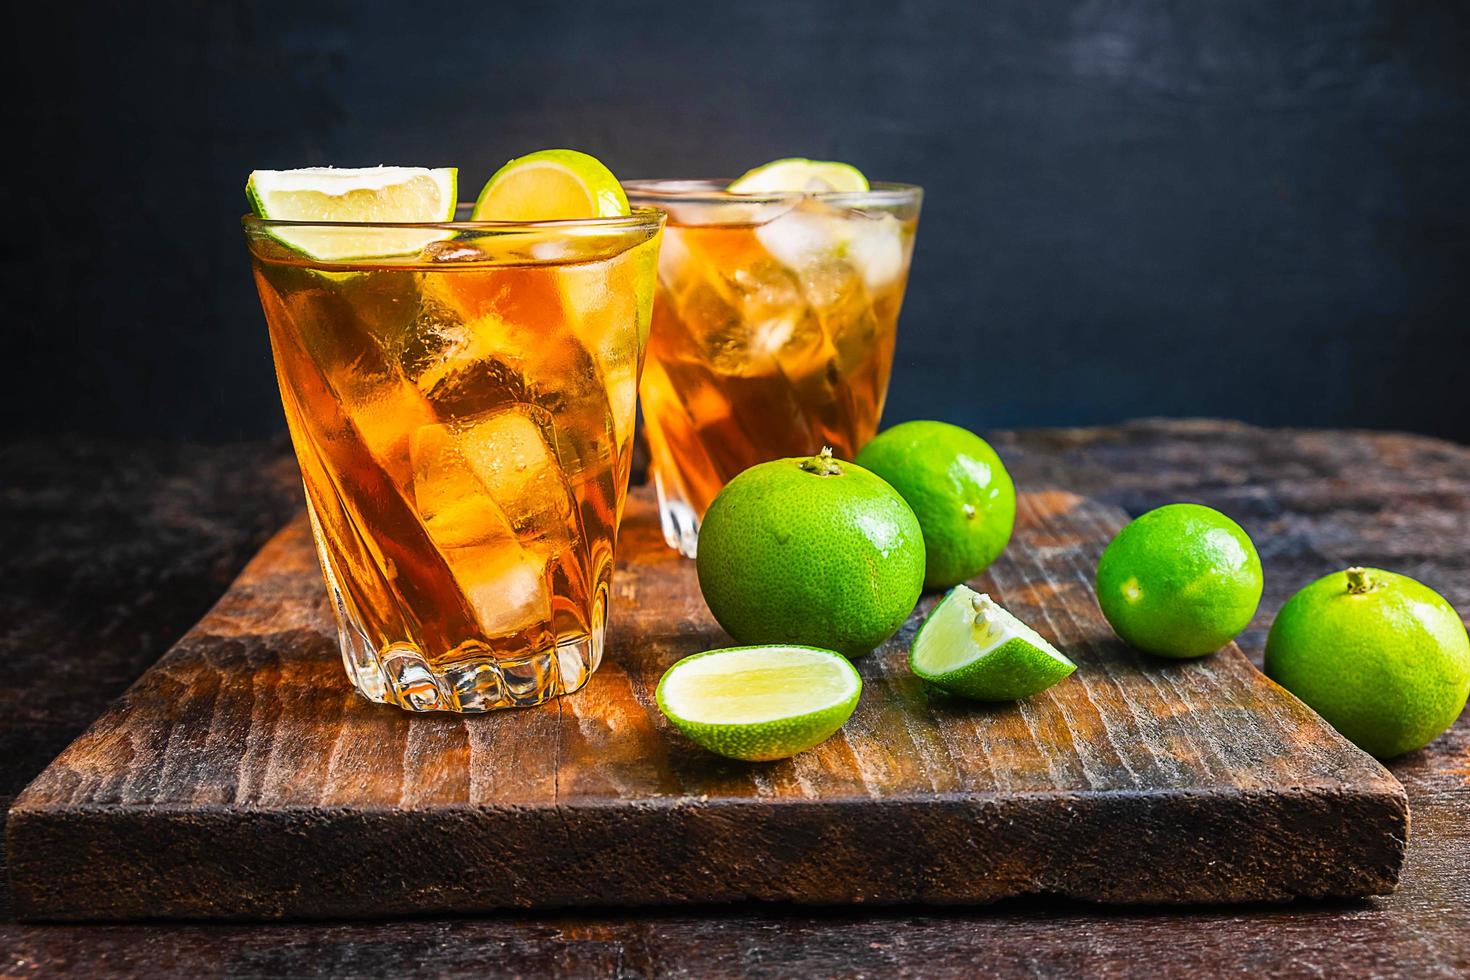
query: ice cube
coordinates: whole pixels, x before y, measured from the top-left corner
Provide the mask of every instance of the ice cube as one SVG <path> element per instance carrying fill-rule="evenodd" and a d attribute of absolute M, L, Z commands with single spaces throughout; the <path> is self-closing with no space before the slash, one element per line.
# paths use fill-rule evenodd
<path fill-rule="evenodd" d="M 415 432 L 412 449 L 415 462 L 416 496 L 421 493 L 420 479 L 430 481 L 428 504 L 418 495 L 420 509 L 436 506 L 444 496 L 484 496 L 491 500 L 517 538 L 565 537 L 575 503 L 552 446 L 551 415 L 536 405 L 515 403 L 470 419 L 422 427 Z"/>
<path fill-rule="evenodd" d="M 446 424 L 430 424 L 415 430 L 411 443 L 414 503 L 432 539 L 442 550 L 508 544 L 518 547 L 510 523 L 492 497 L 488 495 L 461 452 L 455 436 Z"/>
<path fill-rule="evenodd" d="M 527 239 L 522 246 L 527 254 L 535 261 L 550 263 L 567 263 L 595 261 L 617 251 L 622 243 L 616 234 L 604 233 L 589 229 L 579 230 L 548 231 L 539 235 L 525 234 L 519 237 Z"/>
<path fill-rule="evenodd" d="M 736 296 L 745 318 L 753 320 L 790 316 L 805 304 L 799 283 L 791 270 L 777 262 L 767 260 L 744 264 L 727 272 L 730 291 Z"/>
<path fill-rule="evenodd" d="M 770 254 L 779 262 L 800 274 L 817 264 L 829 261 L 839 254 L 848 235 L 847 222 L 839 213 L 825 206 L 804 204 L 755 229 L 756 237 Z"/>
<path fill-rule="evenodd" d="M 425 526 L 487 635 L 506 635 L 550 622 L 551 607 L 546 568 L 549 557 L 571 552 L 574 502 L 549 445 L 548 413 L 534 405 L 513 405 L 467 420 L 422 426 L 413 433 L 411 448 L 414 467 L 414 499 Z"/>
<path fill-rule="evenodd" d="M 353 323 L 374 342 L 380 352 L 391 360 L 391 353 L 401 341 L 415 314 L 419 298 L 418 275 L 411 270 L 378 270 L 370 273 L 354 275 L 335 284 L 333 289 L 350 312 Z M 330 328 L 339 338 L 350 331 L 339 318 L 330 322 Z"/>
<path fill-rule="evenodd" d="M 445 359 L 441 373 L 429 393 L 440 413 L 470 417 L 511 401 L 555 406 L 557 439 L 551 443 L 564 472 L 572 480 L 612 464 L 617 440 L 604 381 L 597 368 L 596 353 L 585 347 L 577 335 L 577 317 L 567 309 L 559 267 L 504 267 L 426 278 L 424 293 L 448 306 L 467 340 Z"/>
<path fill-rule="evenodd" d="M 630 445 L 635 424 L 638 386 L 638 366 L 635 357 L 604 361 L 602 366 L 606 397 L 613 424 L 613 432 L 619 452 Z"/>
<path fill-rule="evenodd" d="M 497 343 L 495 332 L 482 324 L 464 322 L 454 311 L 432 296 L 424 296 L 411 342 L 400 353 L 402 370 L 444 417 L 476 414 L 506 403 L 527 399 L 529 395 L 525 378 L 520 367 L 508 361 L 515 356 Z"/>
<path fill-rule="evenodd" d="M 564 536 L 575 504 L 552 445 L 552 422 L 549 413 L 532 404 L 516 404 L 482 418 L 458 437 L 471 469 L 508 518 L 518 537 Z"/>
<path fill-rule="evenodd" d="M 757 368 L 748 353 L 748 327 L 738 307 L 738 301 L 729 296 L 721 284 L 700 278 L 672 300 L 678 320 L 685 328 L 694 348 L 686 353 L 694 360 L 707 362 L 714 370 L 722 374 L 738 376 L 750 373 Z"/>
<path fill-rule="evenodd" d="M 805 282 L 811 275 L 821 275 L 835 265 L 847 265 L 856 270 L 869 290 L 877 290 L 890 286 L 903 275 L 905 260 L 901 222 L 894 215 L 883 213 L 871 215 L 816 205 L 804 205 L 757 229 L 756 233 L 763 246 L 778 260 L 797 272 Z"/>
<path fill-rule="evenodd" d="M 344 413 L 358 432 L 363 444 L 374 459 L 400 487 L 407 483 L 410 471 L 410 436 L 417 428 L 435 421 L 436 414 L 421 392 L 395 371 L 370 374 L 355 370 L 355 365 L 344 369 L 334 382 Z"/>
<path fill-rule="evenodd" d="M 421 390 L 428 392 L 453 367 L 454 363 L 474 353 L 475 341 L 473 333 L 449 307 L 434 297 L 426 295 L 421 297 L 414 321 L 396 352 L 405 375 L 414 380 Z"/>
<path fill-rule="evenodd" d="M 679 278 L 690 266 L 690 251 L 681 228 L 667 227 L 663 233 L 658 258 L 659 275 L 667 284 L 676 285 Z"/>
<path fill-rule="evenodd" d="M 505 636 L 539 627 L 546 629 L 550 627 L 552 612 L 544 559 L 513 544 L 511 548 L 481 549 L 464 549 L 447 556 L 452 570 L 476 614 L 479 624 L 488 636 Z"/>
<path fill-rule="evenodd" d="M 859 271 L 868 289 L 875 292 L 890 286 L 903 277 L 905 261 L 901 223 L 893 214 L 882 213 L 877 215 L 855 217 L 848 222 L 850 233 L 846 246 L 846 257 Z"/>
<path fill-rule="evenodd" d="M 419 377 L 419 382 L 432 403 L 444 417 L 474 416 L 507 404 L 531 398 L 530 386 L 519 368 L 503 358 L 466 353 L 458 356 L 446 356 Z"/>
<path fill-rule="evenodd" d="M 821 341 L 814 333 L 821 328 L 810 316 L 805 297 L 793 272 L 777 262 L 765 260 L 738 267 L 727 273 L 730 288 L 737 298 L 747 334 L 746 348 L 757 363 L 769 360 L 784 361 L 791 354 Z"/>
<path fill-rule="evenodd" d="M 539 391 L 559 386 L 573 375 L 576 366 L 568 363 L 567 350 L 576 345 L 565 328 L 568 320 L 554 268 L 500 267 L 424 278 L 420 333 L 437 339 L 411 372 L 419 385 L 449 415 L 470 415 L 508 401 L 530 401 L 531 381 Z M 443 396 L 454 399 L 450 405 L 441 404 Z"/>
<path fill-rule="evenodd" d="M 619 460 L 620 473 L 632 466 L 629 455 L 636 418 L 637 385 L 641 358 L 640 317 L 646 325 L 652 286 L 650 278 L 657 255 L 654 242 L 601 261 L 563 265 L 556 270 L 569 327 L 581 349 L 571 353 L 569 369 L 557 372 L 557 382 L 589 412 L 597 410 L 597 383 L 610 420 L 611 448 Z M 557 446 L 564 464 L 570 471 L 580 471 L 596 461 L 603 448 L 596 445 L 595 430 L 591 431 L 592 439 Z M 591 378 L 579 378 L 579 369 L 591 373 Z"/>
<path fill-rule="evenodd" d="M 559 323 L 563 317 L 556 267 L 541 266 L 501 265 L 489 268 L 475 268 L 451 273 L 425 275 L 423 285 L 424 298 L 442 304 L 457 321 L 471 327 L 477 327 L 483 323 L 503 324 L 502 331 L 519 329 L 544 332 L 547 325 Z"/>

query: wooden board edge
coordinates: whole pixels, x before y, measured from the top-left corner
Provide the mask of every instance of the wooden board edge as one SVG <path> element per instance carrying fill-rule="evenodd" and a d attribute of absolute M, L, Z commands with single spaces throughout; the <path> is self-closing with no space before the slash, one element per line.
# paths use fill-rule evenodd
<path fill-rule="evenodd" d="M 480 912 L 511 908 L 612 907 L 755 901 L 825 905 L 986 904 L 1012 897 L 1039 895 L 1111 904 L 1283 902 L 1301 898 L 1357 898 L 1393 892 L 1403 863 L 1410 816 L 1404 791 L 1307 788 L 1285 792 L 1035 794 L 1011 799 L 985 795 L 883 800 L 765 802 L 672 800 L 653 805 L 355 811 L 311 808 L 259 811 L 219 808 L 21 806 L 11 815 L 7 836 L 15 916 L 30 921 L 173 919 L 279 920 Z M 654 861 L 630 842 L 652 838 L 666 842 Z"/>

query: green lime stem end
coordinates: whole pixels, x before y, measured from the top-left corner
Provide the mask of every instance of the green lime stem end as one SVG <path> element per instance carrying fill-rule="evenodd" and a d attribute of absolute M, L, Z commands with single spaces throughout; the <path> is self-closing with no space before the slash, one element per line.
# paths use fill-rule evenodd
<path fill-rule="evenodd" d="M 821 476 L 830 476 L 841 475 L 843 471 L 840 465 L 833 455 L 833 450 L 828 446 L 824 446 L 819 454 L 810 458 L 803 460 L 799 465 L 802 470 Z"/>
<path fill-rule="evenodd" d="M 1346 569 L 1348 593 L 1354 595 L 1366 594 L 1378 587 L 1379 583 L 1369 577 L 1366 568 L 1356 566 Z"/>

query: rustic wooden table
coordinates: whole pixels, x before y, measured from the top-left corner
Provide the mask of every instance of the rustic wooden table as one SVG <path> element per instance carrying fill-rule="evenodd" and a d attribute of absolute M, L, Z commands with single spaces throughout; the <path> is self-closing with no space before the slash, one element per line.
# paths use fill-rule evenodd
<path fill-rule="evenodd" d="M 474 973 L 542 975 L 963 975 L 972 973 L 1069 975 L 1200 974 L 1463 976 L 1470 972 L 1470 723 L 1469 716 L 1432 746 L 1389 765 L 1409 793 L 1413 823 L 1401 888 L 1390 898 L 1362 902 L 1197 910 L 1122 910 L 1053 902 L 1023 902 L 978 909 L 838 909 L 759 907 L 305 924 L 44 926 L 0 922 L 0 975 L 300 976 Z M 0 447 L 0 653 L 11 681 L 0 692 L 0 806 L 9 799 L 208 607 L 251 553 L 298 506 L 293 467 L 284 444 L 201 448 L 48 440 Z M 1252 529 L 1267 570 L 1266 596 L 1241 645 L 1257 662 L 1271 616 L 1293 589 L 1322 573 L 1357 561 L 1395 569 L 1429 582 L 1462 610 L 1470 610 L 1470 448 L 1405 435 L 1257 429 L 1225 422 L 1141 422 L 1115 428 L 996 433 L 993 439 L 1020 482 L 1050 482 L 1138 511 L 1172 500 L 1195 500 L 1223 508 Z"/>

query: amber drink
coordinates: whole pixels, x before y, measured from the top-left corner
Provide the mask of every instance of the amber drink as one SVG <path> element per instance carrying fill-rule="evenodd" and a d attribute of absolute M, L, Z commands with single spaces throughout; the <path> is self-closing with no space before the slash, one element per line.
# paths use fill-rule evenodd
<path fill-rule="evenodd" d="M 696 554 L 699 519 L 725 482 L 749 466 L 771 459 L 816 453 L 826 446 L 848 459 L 877 432 L 893 360 L 896 329 L 914 243 L 922 192 L 916 186 L 880 184 L 862 193 L 742 195 L 724 192 L 724 181 L 638 181 L 625 184 L 631 202 L 669 211 L 660 260 L 651 339 L 641 393 L 665 540 L 686 555 Z"/>
<path fill-rule="evenodd" d="M 414 710 L 478 711 L 537 703 L 580 687 L 600 662 L 617 530 L 629 476 L 637 381 L 649 319 L 661 215 L 643 210 L 630 217 L 528 224 L 468 222 L 431 226 L 318 226 L 244 219 L 289 428 L 304 480 L 308 509 L 348 674 L 363 696 Z M 350 234 L 362 236 L 362 252 L 387 256 L 340 261 L 315 261 L 312 245 Z"/>

